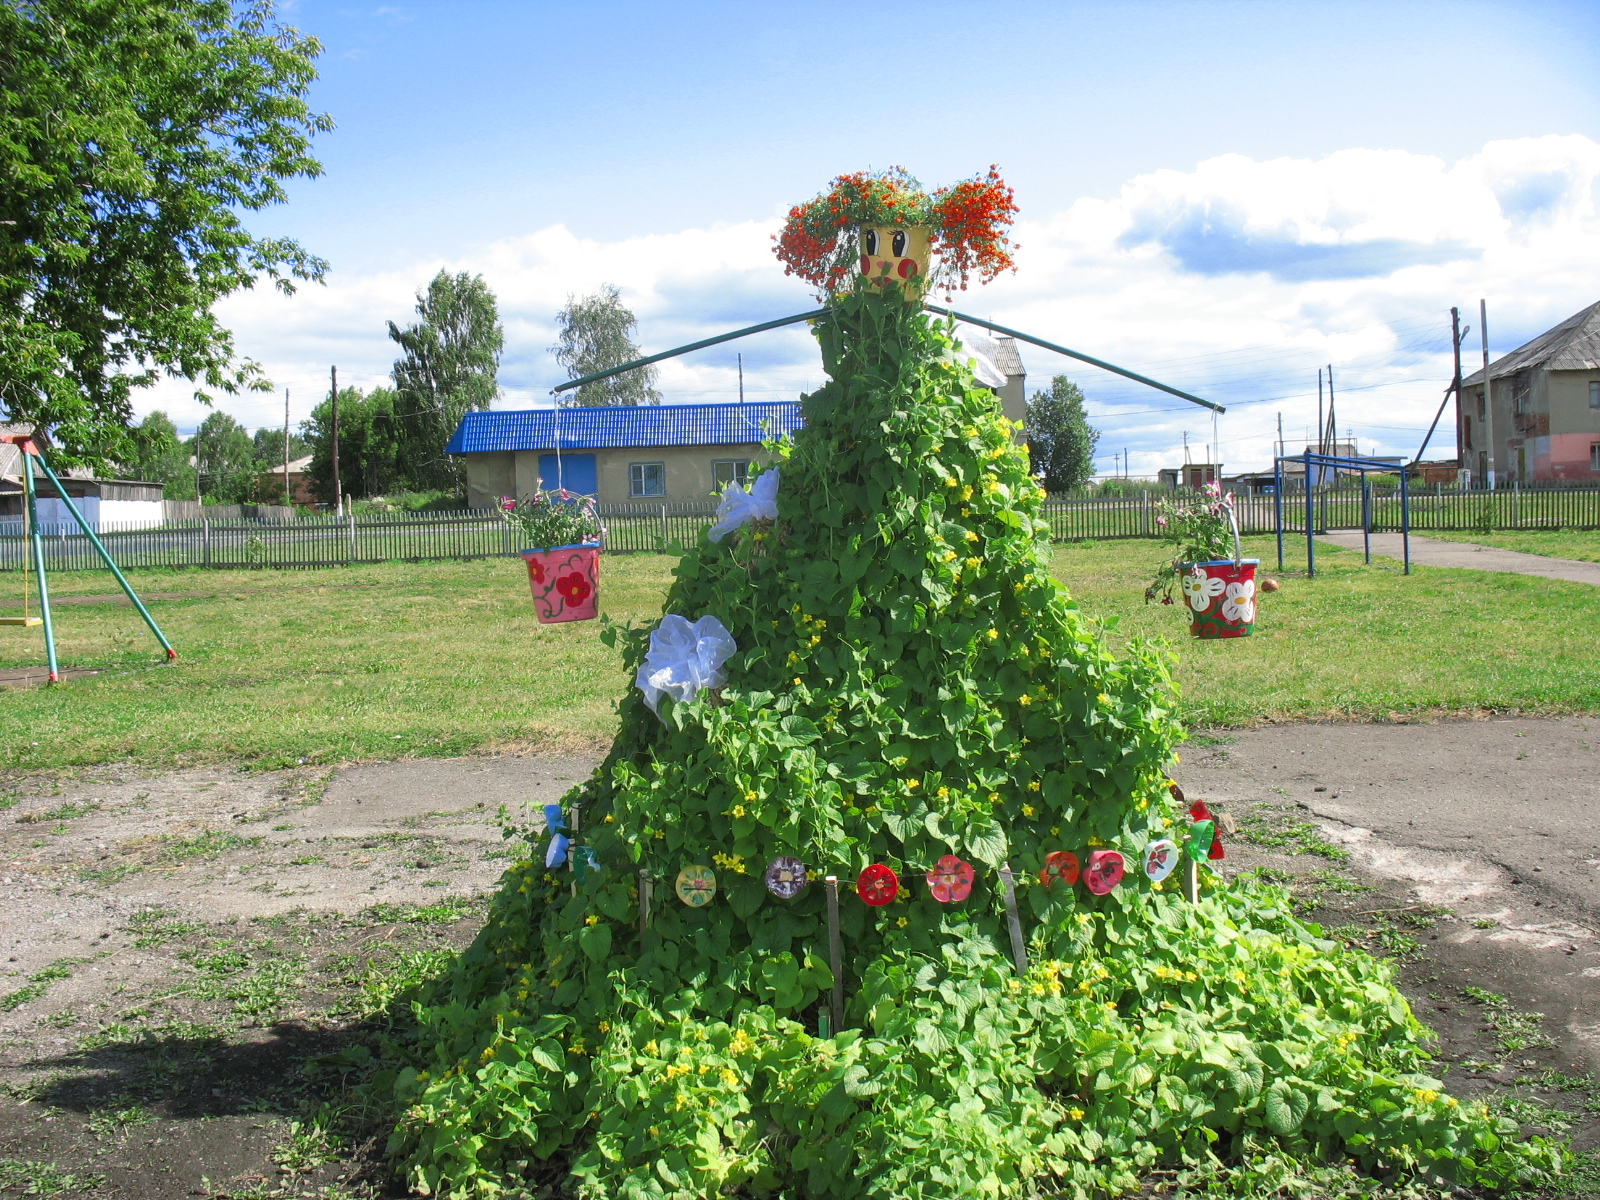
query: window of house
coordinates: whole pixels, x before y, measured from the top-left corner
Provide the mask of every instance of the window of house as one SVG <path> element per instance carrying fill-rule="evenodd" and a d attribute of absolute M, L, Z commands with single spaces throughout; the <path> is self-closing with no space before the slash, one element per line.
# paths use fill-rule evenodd
<path fill-rule="evenodd" d="M 1513 412 L 1518 415 L 1525 415 L 1528 409 L 1529 385 L 1526 379 L 1519 378 L 1513 382 L 1512 393 Z"/>
<path fill-rule="evenodd" d="M 1589 407 L 1592 409 L 1600 409 L 1600 381 L 1591 381 L 1589 384 Z"/>
<path fill-rule="evenodd" d="M 748 478 L 750 464 L 748 460 L 719 460 L 712 463 L 713 477 L 713 492 L 721 494 L 729 483 L 737 483 L 742 487 L 746 487 Z"/>
<path fill-rule="evenodd" d="M 630 468 L 630 496 L 637 497 L 665 496 L 666 492 L 664 463 L 631 463 Z"/>
<path fill-rule="evenodd" d="M 1487 387 L 1483 387 L 1478 390 L 1477 403 L 1478 416 L 1480 420 L 1485 419 L 1486 413 L 1486 406 L 1485 395 L 1487 391 Z"/>
<path fill-rule="evenodd" d="M 1591 452 L 1591 471 L 1600 471 L 1600 443 L 1592 443 L 1590 448 Z"/>

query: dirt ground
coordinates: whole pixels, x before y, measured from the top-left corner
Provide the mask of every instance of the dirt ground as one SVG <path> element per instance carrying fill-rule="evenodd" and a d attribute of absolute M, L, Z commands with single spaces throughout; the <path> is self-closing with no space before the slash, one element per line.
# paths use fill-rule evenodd
<path fill-rule="evenodd" d="M 371 1019 L 409 984 L 434 972 L 481 924 L 482 900 L 512 852 L 501 839 L 501 811 L 521 822 L 589 772 L 589 759 L 510 756 L 417 761 L 259 774 L 210 769 L 155 776 L 124 770 L 0 779 L 0 1193 L 145 1199 L 388 1196 L 379 1145 L 363 1143 L 343 1104 L 342 1073 L 371 1034 Z M 1483 1097 L 1534 1129 L 1571 1130 L 1581 1148 L 1597 1141 L 1600 1101 L 1592 1075 L 1600 1062 L 1600 833 L 1594 823 L 1600 720 L 1499 720 L 1431 725 L 1288 725 L 1194 740 L 1181 751 L 1184 788 L 1224 806 L 1240 826 L 1223 869 L 1260 871 L 1292 888 L 1297 906 L 1337 935 L 1394 958 L 1418 1016 L 1440 1033 L 1440 1067 L 1454 1092 Z"/>

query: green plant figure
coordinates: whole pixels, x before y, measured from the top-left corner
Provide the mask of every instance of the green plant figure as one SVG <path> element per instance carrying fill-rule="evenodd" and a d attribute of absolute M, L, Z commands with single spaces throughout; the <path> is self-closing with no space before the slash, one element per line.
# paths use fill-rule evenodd
<path fill-rule="evenodd" d="M 1146 844 L 1187 830 L 1165 775 L 1178 737 L 1165 661 L 1144 646 L 1116 658 L 1049 572 L 1040 493 L 994 395 L 977 384 L 949 329 L 916 303 L 930 274 L 917 248 L 931 240 L 948 274 L 1002 267 L 1011 195 L 993 174 L 929 197 L 902 174 L 850 176 L 792 215 L 779 249 L 791 269 L 832 292 L 816 331 L 830 382 L 804 399 L 806 427 L 780 450 L 776 511 L 684 555 L 665 611 L 693 622 L 714 616 L 736 642 L 720 685 L 652 707 L 630 689 L 613 749 L 594 777 L 567 798 L 564 833 L 533 833 L 539 859 L 508 871 L 477 942 L 419 1000 L 384 1073 L 400 1114 L 390 1146 L 413 1189 L 443 1198 L 522 1194 L 542 1186 L 586 1197 L 939 1197 L 1123 1194 L 1159 1165 L 1234 1191 L 1316 1190 L 1315 1172 L 1379 1172 L 1495 1186 L 1557 1169 L 1562 1151 L 1478 1107 L 1457 1105 L 1424 1071 L 1423 1033 L 1381 964 L 1297 920 L 1282 889 L 1204 874 L 1204 897 L 1193 904 L 1140 870 Z M 1048 853 L 1120 850 L 1129 873 L 1108 895 L 1041 873 Z M 832 989 L 825 875 L 839 878 L 844 1022 L 820 1034 Z M 947 854 L 976 868 L 970 894 L 941 901 L 923 876 Z M 853 884 L 870 864 L 892 867 L 903 883 L 895 901 L 870 907 Z M 1015 966 L 1000 869 L 1014 871 L 1029 966 Z M 788 899 L 762 884 L 775 858 L 799 859 L 811 883 Z M 612 628 L 631 674 L 646 660 L 650 631 Z M 673 893 L 687 869 L 717 890 Z M 901 243 L 902 218 L 932 227 Z M 653 895 L 642 922 L 641 878 Z"/>

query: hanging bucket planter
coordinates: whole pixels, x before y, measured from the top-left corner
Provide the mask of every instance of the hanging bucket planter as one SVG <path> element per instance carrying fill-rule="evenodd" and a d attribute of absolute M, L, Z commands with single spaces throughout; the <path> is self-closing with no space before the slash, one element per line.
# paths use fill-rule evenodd
<path fill-rule="evenodd" d="M 551 623 L 595 619 L 598 612 L 599 545 L 572 545 L 545 549 L 522 550 L 521 556 L 527 564 L 530 588 L 540 623 Z"/>
<path fill-rule="evenodd" d="M 1251 636 L 1256 606 L 1255 574 L 1259 559 L 1239 559 L 1180 564 L 1176 568 L 1185 602 L 1191 610 L 1191 635 L 1203 639 L 1237 638 Z"/>

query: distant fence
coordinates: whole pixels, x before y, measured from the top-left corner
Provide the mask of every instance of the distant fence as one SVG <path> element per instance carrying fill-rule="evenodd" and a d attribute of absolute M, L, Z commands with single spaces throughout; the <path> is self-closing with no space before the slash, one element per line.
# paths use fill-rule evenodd
<path fill-rule="evenodd" d="M 319 567 L 401 560 L 437 560 L 511 556 L 523 549 L 515 532 L 493 509 L 464 511 L 303 517 L 292 522 L 260 518 L 204 519 L 170 523 L 159 527 L 120 529 L 108 523 L 98 535 L 123 567 Z M 1533 489 L 1484 492 L 1420 489 L 1410 496 L 1411 527 L 1418 532 L 1600 527 L 1600 489 Z M 1054 541 L 1154 537 L 1164 490 L 1137 495 L 1089 498 L 1051 497 L 1042 508 Z M 715 518 L 712 502 L 601 505 L 608 552 L 658 552 L 673 544 L 693 545 Z M 87 538 L 72 524 L 41 524 L 48 570 L 98 569 L 102 565 Z M 1327 488 L 1316 491 L 1313 503 L 1316 530 L 1362 527 L 1362 497 L 1358 488 Z M 1236 507 L 1242 534 L 1272 533 L 1275 528 L 1273 496 L 1237 496 Z M 1367 509 L 1374 531 L 1400 529 L 1401 503 L 1397 492 L 1371 494 Z M 0 526 L 0 571 L 21 569 L 28 545 L 14 519 Z M 1284 494 L 1284 530 L 1305 532 L 1305 493 L 1299 490 Z"/>

